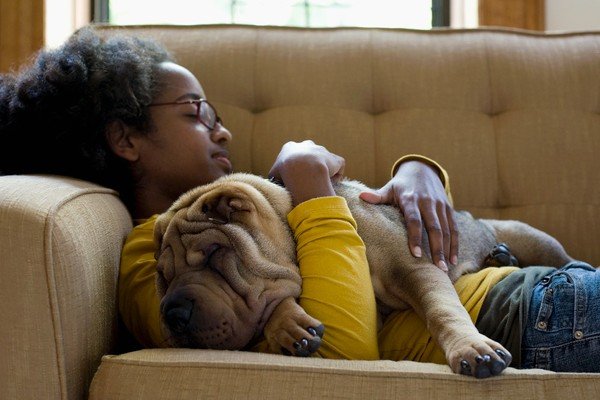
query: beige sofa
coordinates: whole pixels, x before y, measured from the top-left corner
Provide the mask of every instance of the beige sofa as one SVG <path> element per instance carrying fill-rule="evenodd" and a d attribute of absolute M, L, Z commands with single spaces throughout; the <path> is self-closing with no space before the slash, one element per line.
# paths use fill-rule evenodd
<path fill-rule="evenodd" d="M 237 169 L 265 175 L 283 142 L 311 138 L 347 159 L 347 174 L 376 187 L 386 182 L 392 161 L 408 152 L 429 155 L 443 164 L 450 173 L 456 206 L 483 217 L 522 219 L 555 235 L 575 257 L 600 265 L 600 33 L 543 35 L 497 30 L 431 31 L 348 29 L 293 29 L 234 26 L 176 27 L 128 27 L 124 32 L 153 37 L 164 43 L 181 63 L 196 74 L 234 136 L 232 157 Z M 330 398 L 529 399 L 596 399 L 600 394 L 600 375 L 509 370 L 500 377 L 481 381 L 452 374 L 446 366 L 409 362 L 320 360 L 238 352 L 174 349 L 143 350 L 116 355 L 117 347 L 116 283 L 120 248 L 132 222 L 115 192 L 84 182 L 53 176 L 0 176 L 0 323 L 4 331 L 0 338 L 0 399 L 110 399 L 273 398 L 309 399 Z"/>

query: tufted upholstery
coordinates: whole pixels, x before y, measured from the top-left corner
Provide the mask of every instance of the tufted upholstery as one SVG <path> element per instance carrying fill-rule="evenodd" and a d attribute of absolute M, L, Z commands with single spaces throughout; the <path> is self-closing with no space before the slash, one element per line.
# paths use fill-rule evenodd
<path fill-rule="evenodd" d="M 482 217 L 523 220 L 556 236 L 574 256 L 600 265 L 600 224 L 592 223 L 600 211 L 600 180 L 597 157 L 600 147 L 600 35 L 596 33 L 540 35 L 511 31 L 471 30 L 411 31 L 407 30 L 258 28 L 252 27 L 130 27 L 127 32 L 156 38 L 171 50 L 177 61 L 191 70 L 203 85 L 208 99 L 216 105 L 229 129 L 234 133 L 233 160 L 237 170 L 266 174 L 283 142 L 310 138 L 347 158 L 347 175 L 378 187 L 388 180 L 390 167 L 396 158 L 407 153 L 423 153 L 440 162 L 450 173 L 456 206 Z"/>

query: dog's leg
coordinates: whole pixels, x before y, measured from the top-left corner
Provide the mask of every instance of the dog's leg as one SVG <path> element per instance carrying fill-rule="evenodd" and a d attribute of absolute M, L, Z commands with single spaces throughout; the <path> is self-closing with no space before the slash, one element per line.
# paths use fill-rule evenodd
<path fill-rule="evenodd" d="M 384 278 L 386 289 L 389 293 L 394 293 L 397 298 L 411 305 L 418 314 L 425 322 L 427 328 L 444 352 L 448 363 L 454 372 L 483 378 L 499 374 L 510 364 L 512 357 L 507 349 L 498 343 L 479 333 L 466 310 L 461 303 L 455 289 L 447 275 L 432 264 L 423 262 L 412 264 L 405 268 L 388 270 L 389 274 Z M 402 292 L 398 287 L 397 282 L 402 282 Z"/>
<path fill-rule="evenodd" d="M 519 265 L 523 267 L 536 265 L 560 267 L 573 260 L 566 252 L 562 245 L 554 238 L 548 234 L 525 223 L 517 221 L 483 220 L 481 221 L 489 225 L 494 232 L 499 243 L 504 242 L 508 245 L 512 254 L 517 258 Z"/>
<path fill-rule="evenodd" d="M 317 320 L 308 315 L 293 297 L 288 297 L 280 302 L 273 312 L 264 328 L 264 334 L 272 351 L 277 353 L 281 352 L 297 356 L 306 357 L 317 351 L 320 346 L 324 331 L 324 326 Z"/>

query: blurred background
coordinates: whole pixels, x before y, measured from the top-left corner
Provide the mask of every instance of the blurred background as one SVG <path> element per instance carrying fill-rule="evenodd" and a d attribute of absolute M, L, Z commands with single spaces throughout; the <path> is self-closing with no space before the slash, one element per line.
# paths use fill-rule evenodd
<path fill-rule="evenodd" d="M 59 45 L 75 30 L 92 22 L 123 25 L 140 24 L 243 24 L 309 27 L 329 27 L 352 26 L 413 29 L 470 28 L 498 26 L 532 30 L 542 32 L 600 30 L 600 0 L 166 0 L 0 0 L 0 73 L 16 69 L 40 49 Z"/>

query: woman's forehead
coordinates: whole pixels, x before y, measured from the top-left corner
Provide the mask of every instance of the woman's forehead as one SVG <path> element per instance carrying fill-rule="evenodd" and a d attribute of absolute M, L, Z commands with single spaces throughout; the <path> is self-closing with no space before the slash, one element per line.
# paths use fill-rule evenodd
<path fill-rule="evenodd" d="M 155 101 L 173 101 L 184 95 L 196 95 L 200 98 L 205 98 L 204 92 L 199 82 L 191 72 L 185 68 L 177 64 L 170 62 L 164 62 L 159 64 L 158 75 L 160 82 L 160 91 L 156 96 Z"/>

